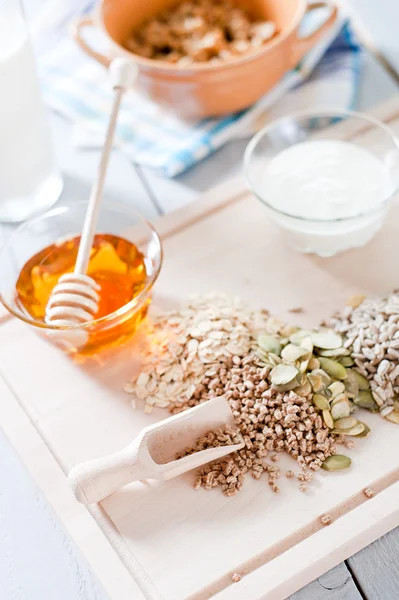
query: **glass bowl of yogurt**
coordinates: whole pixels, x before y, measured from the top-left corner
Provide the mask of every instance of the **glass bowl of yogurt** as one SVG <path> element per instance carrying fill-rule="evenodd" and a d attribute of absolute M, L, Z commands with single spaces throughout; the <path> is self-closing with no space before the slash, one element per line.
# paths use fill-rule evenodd
<path fill-rule="evenodd" d="M 399 187 L 399 140 L 387 125 L 368 115 L 349 111 L 321 111 L 316 113 L 304 112 L 290 115 L 274 121 L 256 134 L 249 143 L 244 154 L 244 170 L 248 187 L 263 203 L 272 219 L 280 226 L 282 234 L 296 251 L 328 257 L 349 249 L 363 246 L 370 241 L 382 225 L 391 201 Z"/>

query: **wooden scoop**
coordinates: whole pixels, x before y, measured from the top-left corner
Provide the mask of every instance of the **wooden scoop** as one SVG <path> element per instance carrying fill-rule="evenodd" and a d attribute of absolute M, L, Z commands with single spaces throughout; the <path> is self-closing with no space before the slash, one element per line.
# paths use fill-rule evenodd
<path fill-rule="evenodd" d="M 243 448 L 244 443 L 207 449 L 177 460 L 175 458 L 177 453 L 194 444 L 198 438 L 210 431 L 225 425 L 234 425 L 234 420 L 227 400 L 222 396 L 199 405 L 144 429 L 138 437 L 124 449 L 114 454 L 80 464 L 72 469 L 68 477 L 76 498 L 84 504 L 92 504 L 100 501 L 123 486 L 134 481 L 148 479 L 166 480 L 174 477 Z"/>

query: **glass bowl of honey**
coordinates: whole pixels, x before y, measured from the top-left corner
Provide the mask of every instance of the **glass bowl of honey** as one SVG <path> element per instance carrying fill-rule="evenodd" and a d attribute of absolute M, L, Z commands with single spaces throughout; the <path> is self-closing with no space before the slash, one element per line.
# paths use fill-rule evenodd
<path fill-rule="evenodd" d="M 57 208 L 26 222 L 13 232 L 0 250 L 0 300 L 13 315 L 35 328 L 69 353 L 81 356 L 92 355 L 109 347 L 122 345 L 134 334 L 147 312 L 151 299 L 152 288 L 159 274 L 162 263 L 162 246 L 158 235 L 153 226 L 132 209 L 116 203 L 102 205 L 87 273 L 98 284 L 100 297 L 98 310 L 93 320 L 67 327 L 50 326 L 45 320 L 45 310 L 50 295 L 60 276 L 74 269 L 87 203 L 83 201 Z M 76 347 L 76 343 L 68 342 L 68 332 L 74 329 L 85 330 L 84 344 Z M 70 335 L 71 341 L 79 336 Z"/>

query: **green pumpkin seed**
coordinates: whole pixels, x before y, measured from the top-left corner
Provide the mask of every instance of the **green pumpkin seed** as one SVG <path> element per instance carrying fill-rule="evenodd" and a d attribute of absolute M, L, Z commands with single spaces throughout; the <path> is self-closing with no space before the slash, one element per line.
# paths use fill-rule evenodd
<path fill-rule="evenodd" d="M 398 424 L 399 424 L 399 412 L 395 411 L 393 411 L 384 418 L 386 419 L 393 423 Z"/>
<path fill-rule="evenodd" d="M 334 421 L 332 416 L 329 410 L 323 410 L 322 414 L 324 422 L 329 429 L 333 429 L 334 427 Z"/>
<path fill-rule="evenodd" d="M 344 356 L 340 359 L 340 363 L 345 367 L 351 367 L 356 364 L 355 363 L 351 356 Z"/>
<path fill-rule="evenodd" d="M 345 367 L 338 362 L 329 358 L 323 357 L 319 357 L 320 364 L 322 369 L 328 373 L 332 377 L 339 380 L 343 380 L 347 378 L 347 373 Z"/>
<path fill-rule="evenodd" d="M 327 330 L 325 331 L 315 332 L 311 334 L 313 344 L 318 348 L 325 350 L 332 350 L 337 349 L 342 347 L 342 337 L 337 333 L 331 330 Z"/>
<path fill-rule="evenodd" d="M 282 362 L 280 357 L 277 355 L 271 352 L 269 352 L 268 355 L 268 361 L 273 367 L 278 365 Z"/>
<path fill-rule="evenodd" d="M 301 358 L 307 355 L 310 356 L 308 351 L 294 344 L 289 344 L 285 346 L 281 352 L 281 358 L 285 361 L 290 363 L 294 363 Z"/>
<path fill-rule="evenodd" d="M 327 412 L 330 408 L 330 406 L 328 400 L 323 395 L 319 394 L 314 394 L 313 398 L 313 402 L 316 406 L 318 408 L 321 410 L 327 410 Z"/>
<path fill-rule="evenodd" d="M 338 429 L 344 430 L 353 428 L 357 423 L 358 422 L 354 417 L 348 416 L 335 421 L 335 428 Z"/>
<path fill-rule="evenodd" d="M 259 335 L 257 342 L 259 346 L 263 351 L 267 352 L 271 352 L 276 355 L 280 355 L 282 347 L 280 342 L 275 338 L 271 336 L 263 335 Z"/>
<path fill-rule="evenodd" d="M 350 467 L 352 461 L 348 456 L 342 455 L 338 454 L 331 456 L 324 461 L 322 465 L 322 468 L 328 471 L 338 471 L 343 470 Z"/>
<path fill-rule="evenodd" d="M 325 357 L 333 358 L 336 357 L 341 357 L 345 356 L 350 355 L 350 351 L 346 349 L 341 347 L 341 348 L 330 350 L 320 350 L 318 351 L 318 355 Z"/>
<path fill-rule="evenodd" d="M 331 413 L 334 421 L 350 416 L 350 408 L 348 400 L 345 396 L 344 398 L 338 400 L 334 400 L 331 407 Z"/>
<path fill-rule="evenodd" d="M 270 374 L 271 381 L 273 385 L 279 386 L 288 384 L 294 381 L 299 373 L 298 369 L 292 365 L 279 364 L 273 368 Z"/>
<path fill-rule="evenodd" d="M 347 393 L 353 398 L 357 396 L 359 392 L 359 388 L 358 381 L 355 375 L 354 374 L 354 370 L 352 369 L 348 369 L 347 372 L 347 378 L 345 381 L 345 385 Z"/>
<path fill-rule="evenodd" d="M 361 423 L 364 425 L 364 429 L 363 432 L 362 432 L 355 437 L 362 438 L 366 438 L 370 433 L 371 432 L 369 427 L 364 423 Z"/>
<path fill-rule="evenodd" d="M 369 382 L 366 377 L 365 377 L 359 373 L 354 369 L 352 371 L 353 375 L 357 381 L 359 390 L 362 391 L 366 391 L 370 389 L 370 385 Z"/>
<path fill-rule="evenodd" d="M 300 329 L 298 330 L 292 334 L 291 334 L 289 339 L 291 343 L 298 345 L 300 345 L 302 340 L 307 337 L 311 336 L 311 331 L 307 330 Z"/>
<path fill-rule="evenodd" d="M 335 382 L 333 382 L 329 387 L 328 385 L 328 389 L 331 393 L 333 399 L 334 398 L 345 391 L 345 386 L 342 382 L 338 381 Z"/>
<path fill-rule="evenodd" d="M 332 433 L 344 435 L 355 436 L 357 436 L 365 431 L 365 424 L 359 421 L 358 421 L 356 425 L 354 427 L 347 429 L 334 428 Z"/>
<path fill-rule="evenodd" d="M 371 391 L 360 391 L 357 396 L 353 398 L 353 402 L 358 406 L 372 411 L 378 411 L 378 406 L 373 397 Z"/>
<path fill-rule="evenodd" d="M 310 353 L 314 352 L 313 351 L 313 347 L 312 338 L 309 336 L 308 336 L 304 338 L 303 339 L 300 344 L 300 347 L 306 350 Z"/>

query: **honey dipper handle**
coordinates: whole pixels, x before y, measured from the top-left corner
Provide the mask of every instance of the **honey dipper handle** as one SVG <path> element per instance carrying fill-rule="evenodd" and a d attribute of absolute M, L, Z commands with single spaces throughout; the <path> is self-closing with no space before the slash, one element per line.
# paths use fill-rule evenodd
<path fill-rule="evenodd" d="M 114 492 L 118 489 L 131 482 L 146 478 L 147 474 L 138 459 L 137 449 L 129 447 L 125 449 L 109 456 L 96 459 L 77 465 L 71 470 L 68 476 L 69 482 L 78 501 L 84 504 L 91 504 L 99 502 Z"/>
<path fill-rule="evenodd" d="M 86 274 L 88 266 L 95 233 L 96 229 L 100 205 L 103 193 L 104 183 L 110 156 L 122 95 L 127 88 L 132 85 L 137 75 L 137 68 L 131 60 L 121 58 L 117 58 L 111 64 L 109 70 L 115 92 L 111 114 L 109 121 L 97 175 L 97 178 L 91 192 L 82 232 L 74 273 Z"/>

